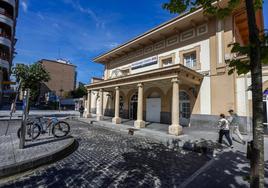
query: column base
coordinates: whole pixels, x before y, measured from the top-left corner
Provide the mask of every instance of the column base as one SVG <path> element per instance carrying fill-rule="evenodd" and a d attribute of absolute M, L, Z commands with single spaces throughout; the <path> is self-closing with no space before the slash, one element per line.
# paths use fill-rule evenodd
<path fill-rule="evenodd" d="M 134 123 L 134 127 L 137 128 L 144 128 L 145 126 L 145 121 L 141 120 L 136 120 Z"/>
<path fill-rule="evenodd" d="M 99 115 L 97 115 L 96 118 L 97 121 L 99 121 L 103 120 L 103 116 Z"/>
<path fill-rule="evenodd" d="M 92 116 L 91 112 L 90 114 L 89 112 L 87 115 L 86 113 L 86 118 L 91 118 Z"/>
<path fill-rule="evenodd" d="M 169 128 L 169 134 L 179 136 L 177 135 L 181 135 L 183 133 L 182 126 L 178 125 L 170 125 Z"/>
<path fill-rule="evenodd" d="M 116 124 L 120 124 L 121 122 L 121 118 L 119 117 L 115 117 L 112 119 L 112 123 Z"/>

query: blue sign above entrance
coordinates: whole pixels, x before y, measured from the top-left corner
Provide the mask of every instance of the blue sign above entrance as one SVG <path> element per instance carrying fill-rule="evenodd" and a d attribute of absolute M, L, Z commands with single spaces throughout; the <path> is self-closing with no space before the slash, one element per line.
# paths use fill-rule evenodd
<path fill-rule="evenodd" d="M 157 56 L 153 56 L 153 57 L 148 58 L 135 62 L 131 65 L 131 69 L 134 70 L 140 68 L 141 68 L 152 65 L 157 64 L 157 60 L 158 58 Z"/>

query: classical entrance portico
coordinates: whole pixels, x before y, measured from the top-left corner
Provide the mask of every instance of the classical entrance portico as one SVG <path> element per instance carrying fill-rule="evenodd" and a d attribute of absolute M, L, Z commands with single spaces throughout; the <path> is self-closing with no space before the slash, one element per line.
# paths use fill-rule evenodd
<path fill-rule="evenodd" d="M 125 76 L 123 77 L 105 80 L 88 85 L 86 89 L 91 90 L 98 91 L 98 103 L 96 117 L 97 120 L 101 120 L 103 116 L 103 109 L 107 106 L 112 106 L 103 103 L 104 97 L 109 96 L 111 100 L 105 100 L 113 103 L 113 117 L 112 122 L 119 125 L 122 121 L 120 115 L 120 106 L 124 107 L 123 111 L 128 112 L 127 118 L 135 118 L 134 125 L 137 128 L 142 128 L 146 126 L 146 99 L 151 94 L 149 91 L 156 87 L 161 94 L 162 95 L 153 95 L 157 96 L 161 104 L 160 104 L 157 115 L 162 117 L 156 119 L 160 119 L 159 123 L 163 123 L 164 120 L 168 120 L 170 124 L 168 132 L 173 135 L 178 135 L 182 134 L 182 127 L 180 124 L 180 102 L 179 97 L 180 89 L 180 85 L 189 88 L 195 88 L 200 86 L 203 76 L 200 74 L 179 64 L 172 66 L 166 67 L 146 72 Z M 120 104 L 120 92 L 125 96 L 124 105 Z M 135 104 L 132 104 L 134 95 L 135 97 Z M 136 110 L 136 119 L 134 115 L 133 110 Z M 136 109 L 133 108 L 136 104 Z"/>

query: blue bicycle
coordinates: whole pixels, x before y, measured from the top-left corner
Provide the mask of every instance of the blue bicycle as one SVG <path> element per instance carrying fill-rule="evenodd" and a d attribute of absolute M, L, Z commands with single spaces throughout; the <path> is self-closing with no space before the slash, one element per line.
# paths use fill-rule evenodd
<path fill-rule="evenodd" d="M 63 137 L 69 134 L 70 130 L 70 127 L 68 123 L 67 122 L 58 120 L 56 117 L 51 118 L 37 117 L 36 118 L 27 120 L 26 130 L 25 139 L 27 141 L 33 140 L 39 137 L 41 135 L 39 134 L 44 134 L 49 133 L 49 135 L 52 133 L 54 137 L 60 138 L 58 137 Z M 17 135 L 19 139 L 21 135 L 21 128 L 19 128 L 17 132 Z"/>

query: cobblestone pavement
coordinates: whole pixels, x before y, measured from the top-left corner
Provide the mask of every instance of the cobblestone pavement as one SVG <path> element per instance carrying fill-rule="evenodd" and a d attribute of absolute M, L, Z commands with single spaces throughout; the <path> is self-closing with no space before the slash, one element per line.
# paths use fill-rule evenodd
<path fill-rule="evenodd" d="M 0 180 L 0 187 L 132 187 L 177 187 L 203 165 L 209 160 L 204 156 L 200 156 L 195 153 L 187 152 L 182 152 L 169 149 L 163 145 L 151 139 L 143 137 L 133 136 L 112 131 L 108 129 L 82 123 L 71 121 L 72 135 L 76 138 L 79 143 L 79 147 L 73 154 L 62 160 L 48 166 L 40 168 L 31 172 L 15 178 L 1 185 Z"/>

